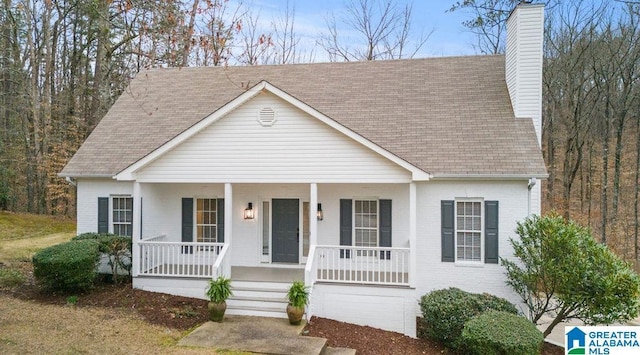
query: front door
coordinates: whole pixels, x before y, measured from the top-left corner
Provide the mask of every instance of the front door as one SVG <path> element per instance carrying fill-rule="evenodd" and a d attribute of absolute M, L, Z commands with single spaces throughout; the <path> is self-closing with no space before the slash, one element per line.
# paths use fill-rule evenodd
<path fill-rule="evenodd" d="M 299 199 L 273 199 L 272 204 L 272 262 L 299 263 Z"/>

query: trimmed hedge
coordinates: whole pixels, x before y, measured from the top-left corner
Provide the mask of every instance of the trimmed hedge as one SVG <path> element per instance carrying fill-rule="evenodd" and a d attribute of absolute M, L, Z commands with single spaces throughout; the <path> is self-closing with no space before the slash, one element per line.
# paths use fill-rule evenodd
<path fill-rule="evenodd" d="M 471 354 L 486 355 L 535 355 L 540 353 L 544 338 L 542 332 L 539 331 L 532 322 L 523 317 L 502 311 L 496 311 L 490 310 L 469 320 L 464 327 L 461 338 L 466 350 Z"/>
<path fill-rule="evenodd" d="M 106 233 L 107 234 L 101 234 L 90 232 L 81 234 L 73 238 L 73 240 L 96 240 L 99 244 L 100 252 L 106 254 L 108 258 L 108 264 L 111 269 L 111 273 L 114 283 L 118 283 L 119 278 L 118 277 L 124 269 L 130 277 L 132 265 L 132 238 L 130 237 Z"/>
<path fill-rule="evenodd" d="M 114 249 L 125 249 L 131 251 L 132 247 L 132 238 L 130 237 L 106 233 L 107 234 L 101 234 L 90 232 L 75 236 L 72 240 L 96 240 L 100 245 L 100 252 L 109 254 L 113 253 Z"/>
<path fill-rule="evenodd" d="M 33 256 L 34 275 L 40 284 L 47 289 L 57 291 L 81 291 L 86 290 L 92 287 L 96 274 L 96 265 L 100 257 L 99 245 L 96 241 L 88 240 L 77 240 L 55 245 L 41 250 Z"/>
<path fill-rule="evenodd" d="M 514 305 L 502 298 L 488 294 L 477 294 L 466 292 L 457 288 L 449 288 L 440 290 L 433 291 L 421 297 L 420 303 L 423 319 L 424 333 L 427 337 L 441 342 L 448 347 L 454 349 L 458 349 L 461 344 L 461 334 L 465 323 L 470 319 L 488 310 L 496 310 L 503 311 L 514 314 L 519 314 Z"/>

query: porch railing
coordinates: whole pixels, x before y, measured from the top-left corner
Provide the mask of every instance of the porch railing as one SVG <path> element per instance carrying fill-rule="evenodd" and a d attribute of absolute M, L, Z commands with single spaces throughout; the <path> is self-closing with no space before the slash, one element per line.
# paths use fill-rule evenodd
<path fill-rule="evenodd" d="M 219 276 L 223 276 L 227 278 L 231 278 L 231 266 L 229 253 L 230 247 L 227 243 L 221 250 L 214 265 L 214 273 L 213 278 L 218 278 Z"/>
<path fill-rule="evenodd" d="M 216 270 L 215 267 L 216 262 L 224 246 L 224 243 L 179 242 L 168 242 L 164 236 L 158 236 L 142 240 L 138 243 L 140 248 L 139 269 L 139 275 L 144 276 L 164 276 L 187 277 L 213 277 Z"/>
<path fill-rule="evenodd" d="M 335 246 L 323 246 L 317 245 L 315 249 L 315 255 L 310 254 L 306 270 L 307 281 L 329 282 L 382 285 L 409 286 L 410 248 L 404 248 Z"/>

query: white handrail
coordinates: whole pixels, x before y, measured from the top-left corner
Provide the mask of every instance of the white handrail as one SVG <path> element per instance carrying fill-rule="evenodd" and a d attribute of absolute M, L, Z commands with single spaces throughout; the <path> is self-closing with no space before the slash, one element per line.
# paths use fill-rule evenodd
<path fill-rule="evenodd" d="M 313 316 L 313 304 L 311 301 L 311 296 L 313 292 L 313 287 L 315 283 L 316 279 L 317 271 L 317 258 L 315 257 L 316 253 L 316 245 L 311 245 L 309 250 L 307 262 L 305 268 L 305 284 L 308 288 L 309 294 L 309 302 L 307 306 L 306 312 L 307 316 L 307 320 Z"/>
<path fill-rule="evenodd" d="M 231 273 L 230 266 L 230 262 L 226 256 L 230 248 L 229 244 L 224 244 L 223 248 L 222 248 L 214 265 L 214 278 L 221 276 L 228 278 L 230 278 Z"/>
<path fill-rule="evenodd" d="M 316 279 L 313 281 L 327 282 L 384 285 L 409 286 L 410 248 L 380 247 L 365 247 L 322 245 L 318 245 L 315 249 L 314 262 L 307 264 L 309 273 L 314 273 L 314 276 L 309 275 L 309 279 Z"/>
<path fill-rule="evenodd" d="M 316 251 L 316 245 L 312 245 L 309 250 L 308 257 L 305 268 L 305 285 L 312 288 L 316 280 L 317 271 L 317 261 L 316 263 L 317 258 L 315 257 Z"/>
<path fill-rule="evenodd" d="M 166 235 L 165 234 L 161 234 L 161 235 L 154 236 L 146 238 L 142 238 L 140 241 L 140 242 L 157 241 L 163 241 L 166 239 Z"/>

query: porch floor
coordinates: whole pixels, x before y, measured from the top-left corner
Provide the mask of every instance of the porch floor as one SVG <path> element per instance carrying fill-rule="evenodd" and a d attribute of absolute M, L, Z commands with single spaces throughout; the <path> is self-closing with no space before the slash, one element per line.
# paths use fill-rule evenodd
<path fill-rule="evenodd" d="M 251 281 L 274 282 L 282 282 L 289 283 L 293 281 L 304 281 L 304 269 L 298 268 L 288 268 L 266 267 L 256 267 L 236 266 L 232 266 L 231 271 L 231 279 L 237 281 Z"/>

